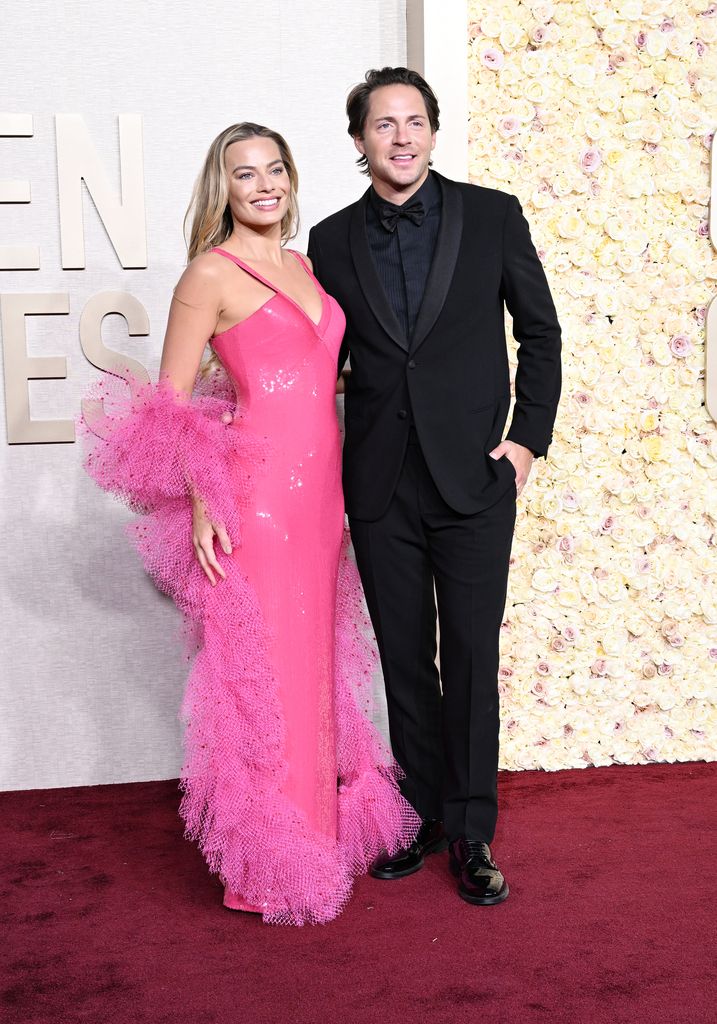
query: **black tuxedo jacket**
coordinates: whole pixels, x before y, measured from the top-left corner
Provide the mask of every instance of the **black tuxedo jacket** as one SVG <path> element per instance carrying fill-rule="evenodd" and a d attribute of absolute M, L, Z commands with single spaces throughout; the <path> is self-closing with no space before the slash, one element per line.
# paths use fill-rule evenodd
<path fill-rule="evenodd" d="M 392 498 L 404 458 L 410 424 L 414 423 L 428 468 L 444 501 L 460 514 L 473 514 L 492 505 L 514 482 L 514 470 L 506 457 L 495 462 L 487 453 L 501 441 L 510 405 L 509 370 L 504 326 L 505 306 L 513 317 L 513 333 L 519 344 L 515 407 L 507 438 L 544 455 L 550 444 L 560 391 L 560 328 L 546 279 L 517 198 L 502 192 L 452 181 L 436 174 L 442 193 L 442 217 L 427 285 L 412 337 L 405 336 L 383 290 L 370 254 L 365 218 L 368 190 L 359 201 L 324 220 L 311 230 L 308 250 L 316 275 L 326 291 L 337 299 L 346 314 L 347 327 L 339 361 L 339 371 L 350 353 L 352 369 L 345 396 L 344 488 L 347 511 L 355 518 L 372 521 L 382 516 Z"/>

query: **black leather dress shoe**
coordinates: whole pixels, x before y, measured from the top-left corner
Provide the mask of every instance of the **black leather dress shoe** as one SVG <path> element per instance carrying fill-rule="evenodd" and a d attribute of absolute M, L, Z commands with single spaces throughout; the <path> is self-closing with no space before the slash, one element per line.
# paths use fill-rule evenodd
<path fill-rule="evenodd" d="M 419 870 L 424 865 L 424 856 L 445 850 L 448 844 L 442 821 L 435 819 L 425 819 L 422 824 L 416 838 L 408 848 L 399 851 L 392 856 L 385 855 L 377 860 L 371 868 L 370 872 L 373 877 L 381 879 L 395 879 L 405 877 Z"/>
<path fill-rule="evenodd" d="M 509 887 L 497 865 L 492 858 L 489 845 L 485 842 L 470 840 L 462 837 L 450 843 L 449 858 L 451 871 L 459 878 L 458 891 L 461 898 L 470 903 L 478 905 L 494 905 L 502 902 L 509 896 Z"/>

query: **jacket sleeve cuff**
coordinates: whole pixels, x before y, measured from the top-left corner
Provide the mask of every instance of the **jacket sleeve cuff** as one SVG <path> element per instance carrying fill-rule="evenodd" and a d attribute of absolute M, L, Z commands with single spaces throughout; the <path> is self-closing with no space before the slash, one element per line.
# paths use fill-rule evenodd
<path fill-rule="evenodd" d="M 533 435 L 521 430 L 518 426 L 512 425 L 506 436 L 506 439 L 529 449 L 536 458 L 545 458 L 552 438 L 548 438 L 546 442 L 541 442 Z"/>

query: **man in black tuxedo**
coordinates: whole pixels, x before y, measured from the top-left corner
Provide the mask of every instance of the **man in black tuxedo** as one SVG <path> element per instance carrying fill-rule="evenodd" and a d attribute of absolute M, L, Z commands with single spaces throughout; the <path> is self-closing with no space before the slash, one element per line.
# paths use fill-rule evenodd
<path fill-rule="evenodd" d="M 517 198 L 498 191 L 451 181 L 429 169 L 440 117 L 436 97 L 421 75 L 403 68 L 372 69 L 347 98 L 349 129 L 372 184 L 360 200 L 312 228 L 308 250 L 318 279 L 346 312 L 347 326 L 338 372 L 351 355 L 345 402 L 344 490 L 354 547 L 381 655 L 393 752 L 404 773 L 403 792 L 424 820 L 416 841 L 407 849 L 376 862 L 371 873 L 387 880 L 419 870 L 426 854 L 448 848 L 461 897 L 481 906 L 503 902 L 509 889 L 489 850 L 496 824 L 499 711 L 497 684 L 499 630 L 504 609 L 517 495 L 526 483 L 534 456 L 547 454 L 560 391 L 560 329 L 546 279 Z M 504 329 L 504 307 L 510 311 L 519 348 L 515 406 L 506 439 L 501 441 L 510 405 L 509 369 Z M 440 676 L 435 662 L 437 613 L 440 627 Z"/>

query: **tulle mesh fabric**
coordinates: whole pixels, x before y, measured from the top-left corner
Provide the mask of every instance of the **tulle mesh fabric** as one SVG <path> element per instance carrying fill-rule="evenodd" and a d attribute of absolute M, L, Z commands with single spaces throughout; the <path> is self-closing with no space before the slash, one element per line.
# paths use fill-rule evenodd
<path fill-rule="evenodd" d="M 233 395 L 215 382 L 200 382 L 191 400 L 176 394 L 170 386 L 130 384 L 129 395 L 107 380 L 94 393 L 110 416 L 98 416 L 85 434 L 89 447 L 85 465 L 93 479 L 143 515 L 128 528 L 148 574 L 181 608 L 197 647 L 181 711 L 185 724 L 185 757 L 181 777 L 183 796 L 180 807 L 188 837 L 198 842 L 211 871 L 249 903 L 261 908 L 265 922 L 284 924 L 325 923 L 337 915 L 349 897 L 353 880 L 383 850 L 393 852 L 413 839 L 420 821 L 397 789 L 399 770 L 370 720 L 372 680 L 377 664 L 358 577 L 346 534 L 340 561 L 336 608 L 335 693 L 338 788 L 337 842 L 333 842 L 309 826 L 305 817 L 281 792 L 287 769 L 284 754 L 284 728 L 277 684 L 267 654 L 269 635 L 254 590 L 235 562 L 218 552 L 228 577 L 219 587 L 210 587 L 192 548 L 190 486 L 201 495 L 213 519 L 224 523 L 234 546 L 241 543 L 241 518 L 257 475 L 270 471 L 270 445 L 266 438 L 251 437 L 240 422 L 231 422 Z"/>

